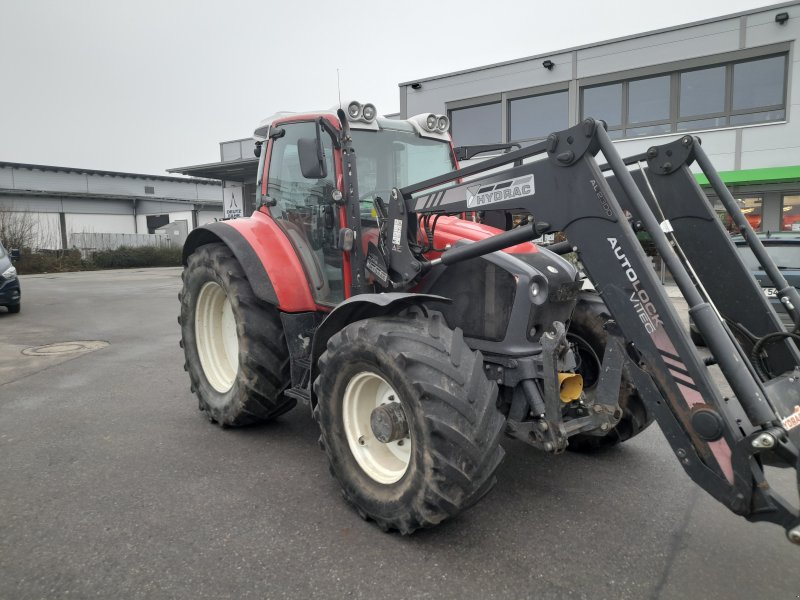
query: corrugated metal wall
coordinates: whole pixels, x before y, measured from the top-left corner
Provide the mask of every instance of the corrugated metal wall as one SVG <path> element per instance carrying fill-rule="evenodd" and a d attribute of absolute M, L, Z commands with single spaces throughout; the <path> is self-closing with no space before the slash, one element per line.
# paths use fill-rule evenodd
<path fill-rule="evenodd" d="M 130 247 L 145 247 L 149 246 L 166 247 L 173 245 L 173 241 L 170 236 L 151 234 L 109 234 L 87 233 L 75 233 L 69 236 L 70 247 L 79 249 L 84 258 L 90 257 L 92 253 L 99 250 L 116 249 L 123 246 Z"/>

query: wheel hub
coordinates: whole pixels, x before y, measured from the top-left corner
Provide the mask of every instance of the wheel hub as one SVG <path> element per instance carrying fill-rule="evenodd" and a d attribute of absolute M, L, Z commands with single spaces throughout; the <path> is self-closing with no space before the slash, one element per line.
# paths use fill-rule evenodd
<path fill-rule="evenodd" d="M 388 443 L 400 440 L 407 437 L 409 432 L 408 425 L 404 411 L 398 402 L 392 402 L 377 407 L 372 412 L 370 418 L 370 423 L 373 434 L 378 441 L 384 443 Z"/>
<path fill-rule="evenodd" d="M 345 390 L 342 405 L 344 432 L 352 455 L 365 474 L 378 483 L 394 484 L 404 476 L 410 465 L 413 445 L 403 405 L 396 392 L 386 379 L 374 372 L 364 371 L 352 376 Z"/>

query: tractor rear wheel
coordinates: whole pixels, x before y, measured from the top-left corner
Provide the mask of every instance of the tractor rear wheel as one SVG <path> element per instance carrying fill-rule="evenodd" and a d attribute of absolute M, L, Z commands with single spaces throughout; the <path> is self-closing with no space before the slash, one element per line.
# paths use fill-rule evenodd
<path fill-rule="evenodd" d="M 595 292 L 582 292 L 573 314 L 567 337 L 577 351 L 579 362 L 578 372 L 582 375 L 584 382 L 584 392 L 589 401 L 593 397 L 601 371 L 601 366 L 608 335 L 603 325 L 612 318 L 603 301 Z M 592 452 L 605 449 L 625 441 L 640 433 L 652 423 L 653 417 L 646 409 L 642 400 L 627 373 L 623 370 L 618 402 L 623 415 L 616 426 L 603 436 L 580 434 L 570 437 L 567 449 L 580 452 Z"/>
<path fill-rule="evenodd" d="M 505 420 L 496 407 L 497 386 L 484 375 L 482 355 L 466 346 L 461 329 L 450 330 L 440 313 L 366 319 L 350 324 L 331 338 L 319 363 L 320 374 L 314 385 L 318 401 L 314 414 L 321 430 L 320 442 L 329 459 L 332 473 L 341 485 L 344 496 L 364 519 L 372 519 L 382 528 L 408 534 L 419 528 L 432 526 L 472 505 L 491 489 L 496 481 L 494 473 L 504 454 L 499 444 Z"/>
<path fill-rule="evenodd" d="M 190 255 L 183 276 L 180 323 L 182 335 L 181 344 L 185 354 L 185 370 L 189 372 L 192 392 L 197 395 L 200 407 L 211 421 L 223 426 L 242 426 L 270 420 L 292 408 L 296 401 L 282 394 L 290 380 L 288 351 L 278 310 L 256 298 L 241 266 L 229 248 L 221 243 L 203 245 Z"/>

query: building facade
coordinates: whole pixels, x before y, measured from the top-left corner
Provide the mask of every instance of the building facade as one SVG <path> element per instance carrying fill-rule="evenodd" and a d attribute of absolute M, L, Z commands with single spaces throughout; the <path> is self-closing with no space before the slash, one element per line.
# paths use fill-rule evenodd
<path fill-rule="evenodd" d="M 800 32 L 800 2 L 790 2 L 675 27 L 399 84 L 401 117 L 427 112 L 449 114 L 455 145 L 514 142 L 526 145 L 543 139 L 550 133 L 576 124 L 587 115 L 605 120 L 622 156 L 635 154 L 689 132 L 700 137 L 707 153 L 738 200 L 743 213 L 757 230 L 800 230 L 800 110 L 800 66 L 793 52 Z"/>
<path fill-rule="evenodd" d="M 169 223 L 185 221 L 187 230 L 222 218 L 222 188 L 218 181 L 40 165 L 0 162 L 0 210 L 7 219 L 28 220 L 32 223 L 33 248 L 64 249 L 71 247 L 70 238 L 71 234 L 148 234 Z"/>
<path fill-rule="evenodd" d="M 222 209 L 229 209 L 239 201 L 241 205 L 239 207 L 241 216 L 250 216 L 255 209 L 256 187 L 258 160 L 255 155 L 256 140 L 253 137 L 220 142 L 220 162 L 167 169 L 168 172 L 215 180 L 223 186 L 221 192 L 225 201 Z"/>

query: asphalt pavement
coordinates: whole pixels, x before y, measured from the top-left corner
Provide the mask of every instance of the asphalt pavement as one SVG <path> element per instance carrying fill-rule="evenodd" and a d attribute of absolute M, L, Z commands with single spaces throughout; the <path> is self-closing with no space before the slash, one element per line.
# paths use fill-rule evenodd
<path fill-rule="evenodd" d="M 317 445 L 318 432 L 307 407 L 301 405 L 272 424 L 239 430 L 221 430 L 203 418 L 190 391 L 178 342 L 179 268 L 23 276 L 21 314 L 0 313 L 0 599 L 74 598 L 483 598 L 701 598 L 792 599 L 800 596 L 800 548 L 790 545 L 779 526 L 749 523 L 726 510 L 689 481 L 656 425 L 621 447 L 597 456 L 566 454 L 551 458 L 509 439 L 497 487 L 475 507 L 436 528 L 405 536 L 385 533 L 361 519 L 344 502 Z M 777 484 L 792 487 L 789 471 L 778 472 Z M 68 341 L 70 346 L 41 347 Z"/>

